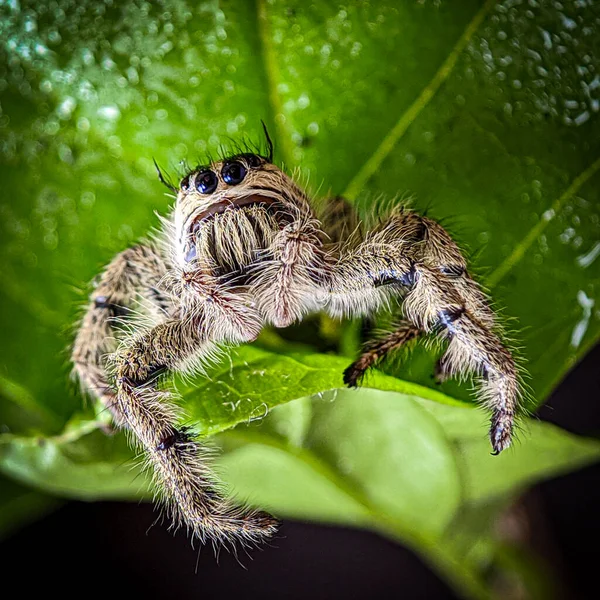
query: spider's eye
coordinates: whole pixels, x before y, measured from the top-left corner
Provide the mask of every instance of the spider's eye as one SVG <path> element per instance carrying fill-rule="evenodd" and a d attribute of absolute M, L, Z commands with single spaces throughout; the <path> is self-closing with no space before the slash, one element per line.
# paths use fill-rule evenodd
<path fill-rule="evenodd" d="M 247 163 L 251 168 L 255 168 L 261 166 L 262 162 L 261 158 L 258 155 L 254 154 L 245 154 L 244 157 Z"/>
<path fill-rule="evenodd" d="M 223 179 L 227 184 L 232 185 L 239 184 L 245 177 L 247 172 L 246 168 L 242 163 L 237 161 L 233 161 L 224 165 L 221 174 Z"/>
<path fill-rule="evenodd" d="M 180 185 L 180 189 L 185 192 L 189 190 L 190 182 L 190 175 L 188 174 L 181 180 Z"/>
<path fill-rule="evenodd" d="M 217 176 L 214 172 L 210 170 L 205 170 L 207 171 L 202 171 L 196 175 L 195 184 L 197 189 L 199 193 L 204 194 L 210 194 L 214 192 L 218 184 L 218 180 Z"/>

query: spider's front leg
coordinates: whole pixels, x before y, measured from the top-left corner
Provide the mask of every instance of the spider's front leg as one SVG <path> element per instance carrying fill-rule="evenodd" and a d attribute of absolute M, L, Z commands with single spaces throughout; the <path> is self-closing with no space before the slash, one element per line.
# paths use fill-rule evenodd
<path fill-rule="evenodd" d="M 354 250 L 342 254 L 333 269 L 330 284 L 330 298 L 327 308 L 334 315 L 343 316 L 368 314 L 384 306 L 393 294 L 401 297 L 405 321 L 398 330 L 380 342 L 373 344 L 345 373 L 346 382 L 354 386 L 363 373 L 387 352 L 421 333 L 434 333 L 448 342 L 448 347 L 440 362 L 443 376 L 476 375 L 479 386 L 479 397 L 492 411 L 490 438 L 494 452 L 498 453 L 510 445 L 520 392 L 519 380 L 513 357 L 503 344 L 497 332 L 494 315 L 480 289 L 467 272 L 465 260 L 456 244 L 440 225 L 431 220 L 407 211 L 397 211 L 388 222 Z"/>
<path fill-rule="evenodd" d="M 403 306 L 406 315 L 425 331 L 438 333 L 441 338 L 448 341 L 448 347 L 439 364 L 445 376 L 458 376 L 475 373 L 479 389 L 479 399 L 492 411 L 490 438 L 493 449 L 496 454 L 507 448 L 511 443 L 515 417 L 519 407 L 520 388 L 517 370 L 513 358 L 494 329 L 484 325 L 488 315 L 488 307 L 483 305 L 484 297 L 481 291 L 474 286 L 469 286 L 469 296 L 459 294 L 464 282 L 453 282 L 452 278 L 469 279 L 468 273 L 449 276 L 433 265 L 424 263 L 417 266 L 417 281 L 415 287 L 407 294 Z M 427 297 L 425 308 L 422 297 Z"/>
<path fill-rule="evenodd" d="M 143 448 L 153 469 L 161 491 L 176 521 L 185 524 L 193 535 L 205 540 L 256 542 L 273 534 L 277 524 L 276 520 L 266 513 L 233 505 L 220 494 L 217 483 L 207 465 L 207 458 L 200 445 L 184 429 L 177 426 L 179 412 L 166 393 L 157 389 L 156 374 L 165 371 L 184 371 L 196 368 L 216 351 L 216 344 L 225 341 L 238 343 L 255 339 L 261 326 L 258 317 L 241 299 L 218 290 L 205 290 L 204 301 L 188 308 L 181 319 L 171 319 L 158 325 L 148 332 L 129 339 L 117 353 L 117 374 L 118 401 L 127 425 Z"/>

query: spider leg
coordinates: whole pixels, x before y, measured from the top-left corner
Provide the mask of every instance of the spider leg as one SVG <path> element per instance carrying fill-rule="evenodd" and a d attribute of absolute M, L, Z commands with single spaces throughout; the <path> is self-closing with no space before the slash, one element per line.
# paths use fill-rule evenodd
<path fill-rule="evenodd" d="M 240 342 L 254 339 L 258 334 L 261 324 L 257 314 L 241 299 L 218 289 L 206 289 L 203 303 L 199 302 L 178 319 L 173 318 L 157 325 L 150 331 L 132 337 L 124 342 L 116 356 L 116 376 L 119 408 L 129 429 L 133 432 L 135 442 L 141 445 L 153 470 L 164 500 L 172 512 L 176 522 L 183 522 L 193 534 L 204 542 L 208 539 L 224 541 L 238 540 L 244 543 L 251 543 L 270 536 L 276 529 L 277 521 L 266 513 L 231 504 L 224 498 L 210 469 L 206 453 L 187 431 L 177 428 L 181 413 L 169 399 L 169 394 L 157 388 L 156 374 L 166 371 L 183 371 L 195 369 L 217 352 L 216 344 L 220 342 Z"/>
<path fill-rule="evenodd" d="M 377 230 L 369 234 L 365 240 L 354 246 L 342 248 L 337 258 L 328 257 L 328 271 L 326 281 L 323 287 L 325 296 L 323 301 L 324 309 L 333 316 L 342 318 L 371 315 L 382 308 L 389 307 L 392 299 L 405 293 L 414 283 L 414 262 L 404 247 L 420 235 L 419 227 L 412 223 L 402 225 L 395 218 Z"/>
<path fill-rule="evenodd" d="M 448 342 L 448 348 L 440 361 L 443 377 L 475 375 L 478 388 L 478 397 L 492 412 L 490 431 L 490 440 L 495 453 L 499 453 L 510 445 L 520 397 L 519 379 L 513 357 L 503 344 L 498 333 L 486 323 L 488 315 L 487 310 L 480 314 L 477 308 L 484 297 L 482 292 L 474 287 L 470 289 L 470 296 L 462 296 L 452 280 L 438 269 L 419 263 L 416 267 L 416 285 L 406 296 L 403 304 L 404 314 L 425 331 L 437 333 L 441 339 Z M 460 277 L 468 277 L 465 271 Z"/>
<path fill-rule="evenodd" d="M 362 226 L 355 208 L 351 203 L 341 196 L 327 197 L 320 208 L 320 221 L 330 243 L 346 243 L 351 236 L 359 233 Z"/>
<path fill-rule="evenodd" d="M 331 267 L 326 310 L 336 316 L 366 315 L 388 305 L 394 296 L 400 300 L 405 318 L 417 332 L 433 333 L 449 343 L 440 363 L 444 376 L 476 375 L 479 390 L 478 396 L 492 411 L 490 438 L 494 452 L 498 453 L 510 445 L 514 421 L 518 408 L 520 389 L 518 375 L 512 356 L 503 344 L 498 333 L 494 315 L 483 292 L 467 272 L 465 260 L 456 244 L 444 229 L 436 222 L 404 210 L 399 210 L 385 223 L 356 248 L 344 251 Z M 352 367 L 362 362 L 362 357 L 345 372 L 350 384 L 356 381 Z M 364 364 L 370 365 L 369 357 L 365 355 Z"/>
<path fill-rule="evenodd" d="M 84 391 L 101 400 L 111 413 L 116 423 L 121 424 L 123 419 L 116 402 L 116 393 L 107 373 L 107 359 L 117 348 L 118 321 L 128 316 L 133 303 L 140 295 L 147 301 L 148 307 L 155 307 L 148 316 L 152 321 L 157 322 L 165 318 L 165 302 L 159 290 L 159 282 L 167 270 L 163 260 L 155 249 L 149 245 L 140 245 L 124 251 L 115 257 L 102 274 L 98 283 L 90 298 L 90 302 L 79 327 L 72 351 L 72 360 L 74 364 L 74 373 L 80 382 Z"/>
<path fill-rule="evenodd" d="M 351 387 L 356 387 L 362 379 L 367 371 L 382 359 L 388 353 L 397 349 L 412 340 L 418 337 L 422 332 L 411 324 L 407 322 L 402 322 L 397 329 L 380 339 L 370 341 L 366 344 L 360 357 L 347 368 L 343 374 L 343 380 L 345 384 Z"/>

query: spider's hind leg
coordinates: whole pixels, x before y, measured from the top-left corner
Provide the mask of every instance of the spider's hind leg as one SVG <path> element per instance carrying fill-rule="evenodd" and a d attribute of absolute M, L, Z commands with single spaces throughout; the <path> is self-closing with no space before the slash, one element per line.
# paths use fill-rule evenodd
<path fill-rule="evenodd" d="M 335 196 L 324 199 L 319 209 L 319 218 L 322 224 L 323 230 L 327 236 L 329 243 L 337 244 L 347 242 L 352 235 L 356 234 L 360 235 L 362 225 L 355 207 L 347 200 L 341 196 Z"/>
<path fill-rule="evenodd" d="M 139 245 L 124 251 L 115 257 L 102 274 L 90 298 L 90 302 L 81 322 L 72 350 L 72 359 L 74 366 L 74 372 L 85 392 L 100 400 L 111 414 L 117 426 L 125 423 L 116 399 L 116 391 L 113 385 L 108 358 L 118 348 L 118 323 L 132 314 L 131 308 L 138 297 L 144 298 L 148 305 L 155 308 L 146 316 L 153 321 L 158 322 L 164 317 L 163 301 L 158 290 L 159 283 L 167 268 L 156 249 L 149 245 Z"/>

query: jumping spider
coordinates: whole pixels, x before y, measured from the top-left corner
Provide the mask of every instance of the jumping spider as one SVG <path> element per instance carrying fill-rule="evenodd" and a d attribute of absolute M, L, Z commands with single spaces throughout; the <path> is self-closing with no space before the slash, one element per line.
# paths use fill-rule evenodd
<path fill-rule="evenodd" d="M 157 387 L 160 373 L 197 371 L 225 345 L 252 342 L 264 326 L 285 327 L 318 310 L 338 318 L 370 315 L 397 302 L 404 319 L 393 333 L 369 343 L 360 357 L 342 374 L 345 385 L 357 386 L 365 372 L 389 352 L 422 335 L 441 340 L 448 346 L 438 365 L 439 377 L 475 375 L 479 399 L 492 410 L 490 440 L 495 454 L 509 447 L 520 394 L 519 378 L 513 358 L 500 339 L 495 316 L 478 284 L 470 276 L 462 253 L 442 226 L 405 208 L 398 208 L 358 240 L 333 243 L 315 212 L 307 193 L 272 162 L 272 145 L 267 135 L 268 151 L 265 157 L 248 151 L 190 171 L 175 189 L 176 203 L 169 217 L 163 219 L 159 237 L 119 253 L 102 273 L 77 334 L 72 355 L 74 370 L 84 389 L 102 401 L 112 415 L 116 424 L 129 430 L 136 445 L 143 449 L 160 493 L 178 523 L 184 523 L 200 540 L 256 542 L 273 535 L 278 523 L 270 514 L 235 505 L 220 493 L 201 446 L 188 429 L 179 426 L 181 414 L 167 393 Z M 143 309 L 146 319 L 144 325 L 131 316 Z M 128 321 L 134 324 L 127 335 L 120 326 Z"/>

